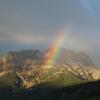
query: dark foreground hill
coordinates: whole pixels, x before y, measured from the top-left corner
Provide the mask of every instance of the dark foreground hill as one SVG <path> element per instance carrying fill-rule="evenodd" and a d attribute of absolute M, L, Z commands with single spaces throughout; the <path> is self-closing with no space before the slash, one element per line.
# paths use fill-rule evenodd
<path fill-rule="evenodd" d="M 27 90 L 21 91 L 18 93 L 18 92 L 4 97 L 2 98 L 1 96 L 0 100 L 23 100 L 21 99 L 26 100 L 100 100 L 100 81 L 96 81 L 98 82 L 91 82 L 78 85 L 71 86 L 67 87 L 59 88 L 55 86 L 51 86 L 47 84 L 42 84 L 32 88 L 31 90 Z M 46 92 L 43 92 L 44 91 Z"/>
<path fill-rule="evenodd" d="M 64 75 L 59 77 L 58 79 L 54 80 L 49 82 L 41 83 L 37 85 L 27 89 L 23 89 L 18 87 L 20 89 L 15 89 L 15 86 L 17 85 L 14 85 L 16 81 L 14 80 L 20 80 L 21 83 L 21 81 L 17 75 L 18 74 L 12 73 L 11 74 L 7 74 L 6 76 L 1 78 L 0 81 L 0 82 L 5 83 L 4 80 L 8 81 L 7 82 L 6 86 L 0 87 L 0 100 L 100 100 L 100 81 L 91 82 L 87 82 L 83 80 L 82 80 L 70 73 L 68 73 L 65 77 Z M 12 83 L 9 83 L 10 82 Z"/>

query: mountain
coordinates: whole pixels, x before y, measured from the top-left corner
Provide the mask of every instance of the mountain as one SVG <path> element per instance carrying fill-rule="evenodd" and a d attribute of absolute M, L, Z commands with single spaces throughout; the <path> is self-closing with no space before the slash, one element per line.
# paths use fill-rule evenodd
<path fill-rule="evenodd" d="M 54 48 L 50 48 L 48 49 L 44 52 L 42 52 L 38 50 L 27 50 L 17 51 L 13 52 L 11 51 L 7 53 L 2 57 L 1 56 L 0 63 L 1 63 L 0 65 L 3 69 L 10 70 L 8 69 L 12 70 L 10 69 L 14 70 L 18 70 L 16 71 L 25 69 L 27 70 L 29 69 L 31 70 L 33 66 L 40 66 L 41 63 L 45 61 L 42 61 L 46 59 L 42 59 L 47 57 L 44 57 L 48 54 L 51 55 L 51 49 L 55 49 Z M 54 62 L 53 60 L 53 64 L 59 65 L 59 66 L 63 65 L 70 66 L 78 66 L 82 67 L 85 66 L 83 67 L 95 66 L 95 65 L 92 60 L 87 54 L 83 52 L 77 53 L 71 50 L 68 50 L 63 48 L 59 48 L 59 53 L 57 54 L 57 58 Z"/>
<path fill-rule="evenodd" d="M 38 64 L 39 64 L 39 63 L 41 60 L 43 54 L 41 54 L 43 53 L 38 50 L 23 50 L 21 51 L 17 51 L 13 52 L 11 51 L 7 53 L 2 57 L 1 56 L 1 60 L 2 64 L 1 63 L 2 68 L 7 70 L 8 69 L 15 71 L 15 70 L 19 71 L 17 70 L 30 69 L 31 69 L 32 66 Z M 3 67 L 7 66 L 6 67 L 6 68 Z"/>
<path fill-rule="evenodd" d="M 63 67 L 68 68 L 66 69 L 79 77 L 84 78 L 82 79 L 95 80 L 100 79 L 100 72 L 99 68 L 96 68 L 94 62 L 92 60 L 86 53 L 82 52 L 78 53 L 71 50 L 70 50 L 63 48 L 59 48 L 58 53 L 56 58 L 53 62 L 51 66 L 54 67 Z M 42 52 L 38 50 L 29 50 L 13 51 L 13 52 L 11 51 L 7 53 L 3 56 L 0 59 L 0 70 L 1 72 L 4 71 L 22 72 L 25 71 L 29 72 L 30 71 L 32 76 L 32 71 L 40 68 L 42 63 L 47 58 L 45 57 L 49 58 L 47 57 L 52 54 L 52 49 L 58 49 L 56 48 L 48 48 L 48 49 L 43 52 Z"/>
<path fill-rule="evenodd" d="M 60 65 L 64 64 L 62 65 L 74 66 L 78 65 L 82 67 L 82 66 L 87 67 L 91 66 L 95 66 L 95 65 L 91 58 L 90 59 L 90 55 L 89 57 L 85 52 L 82 52 L 78 53 L 71 50 L 70 50 L 63 48 L 59 48 L 56 61 L 52 63 L 57 63 L 55 64 Z M 51 53 L 52 49 L 57 49 L 55 48 L 51 48 L 47 49 L 44 53 L 46 53 L 43 55 L 47 55 L 47 54 L 51 55 L 52 51 Z"/>
<path fill-rule="evenodd" d="M 58 53 L 55 61 L 53 61 L 52 67 L 66 67 L 69 71 L 82 78 L 91 80 L 95 80 L 100 79 L 100 72 L 99 68 L 96 68 L 94 62 L 92 60 L 86 53 L 82 52 L 78 53 L 71 50 L 70 50 L 63 48 L 59 48 L 59 52 Z M 11 51 L 7 53 L 3 56 L 0 59 L 0 70 L 1 72 L 5 70 L 6 71 L 19 71 L 17 72 L 22 71 L 30 71 L 37 67 L 37 70 L 40 66 L 41 68 L 42 61 L 43 63 L 45 59 L 43 59 L 47 57 L 52 54 L 52 49 L 57 49 L 55 48 L 48 48 L 48 49 L 43 52 L 42 52 L 38 50 L 29 50 L 13 51 L 13 52 Z"/>
<path fill-rule="evenodd" d="M 50 48 L 43 52 L 36 50 L 25 50 L 12 52 L 8 52 L 8 53 L 1 57 L 0 62 L 0 100 L 16 100 L 20 99 L 29 100 L 99 100 L 100 96 L 99 95 L 100 91 L 99 87 L 100 83 L 100 81 L 94 81 L 100 79 L 100 69 L 96 67 L 92 60 L 91 59 L 86 53 L 82 52 L 78 53 L 71 50 L 63 49 L 65 48 L 60 48 L 56 61 L 53 61 L 53 62 L 50 68 L 44 69 L 40 66 L 44 60 L 43 58 L 48 58 L 50 57 L 48 56 L 52 54 L 51 49 L 55 49 L 54 48 Z"/>

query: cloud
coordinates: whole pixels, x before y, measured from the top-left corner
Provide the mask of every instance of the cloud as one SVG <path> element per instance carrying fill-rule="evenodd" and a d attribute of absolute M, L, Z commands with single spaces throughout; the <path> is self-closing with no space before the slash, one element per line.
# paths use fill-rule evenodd
<path fill-rule="evenodd" d="M 1 0 L 0 3 L 0 48 L 3 50 L 10 50 L 18 48 L 22 49 L 28 47 L 32 47 L 33 45 L 36 47 L 42 47 L 46 46 L 48 47 L 51 42 L 55 39 L 56 42 L 56 36 L 59 35 L 55 33 L 55 31 L 60 30 L 61 27 L 65 27 L 65 24 L 68 23 L 71 18 L 73 18 L 73 25 L 71 28 L 71 32 L 67 35 L 66 35 L 64 43 L 61 45 L 67 48 L 71 48 L 71 49 L 79 51 L 83 51 L 91 53 L 93 59 L 94 57 L 96 62 L 100 62 L 96 59 L 100 59 L 100 56 L 97 54 L 100 54 L 100 49 L 99 45 L 100 41 L 100 20 L 96 19 L 100 17 L 99 11 L 100 7 L 100 1 L 89 0 L 88 2 L 82 2 L 85 0 L 42 0 L 44 1 L 38 0 L 16 0 L 16 2 L 13 0 L 8 0 L 10 1 L 5 0 Z"/>
<path fill-rule="evenodd" d="M 22 34 L 17 33 L 17 35 L 16 33 L 13 37 L 14 39 L 17 43 L 26 44 L 37 44 L 37 45 L 45 41 L 47 41 L 45 40 L 49 37 L 43 35 L 33 34 L 32 33 Z"/>
<path fill-rule="evenodd" d="M 39 34 L 27 33 L 15 33 L 17 34 L 13 33 L 15 34 L 11 33 L 7 33 L 9 34 L 0 34 L 0 42 L 7 42 L 11 43 L 11 42 L 19 44 L 38 44 L 36 45 L 46 42 L 48 39 L 49 41 L 48 36 L 49 35 L 46 36 L 45 34 L 45 36 L 40 34 L 39 36 Z"/>

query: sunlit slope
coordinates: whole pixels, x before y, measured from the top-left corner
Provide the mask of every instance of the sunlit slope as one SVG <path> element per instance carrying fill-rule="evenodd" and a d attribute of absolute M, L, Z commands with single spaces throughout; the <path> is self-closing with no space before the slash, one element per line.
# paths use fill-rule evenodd
<path fill-rule="evenodd" d="M 22 92 L 18 93 L 20 95 L 20 99 L 24 99 L 25 97 L 25 100 L 30 100 L 28 99 L 33 100 L 100 100 L 98 99 L 100 96 L 99 97 L 100 89 L 99 91 L 100 85 L 100 81 L 96 82 L 88 82 L 85 80 L 83 80 L 79 78 L 71 73 L 67 73 L 66 75 L 64 74 L 61 75 L 61 73 L 57 78 L 56 76 L 54 80 L 53 78 L 50 82 L 47 82 L 40 84 L 37 85 L 32 87 L 30 90 L 30 88 Z"/>
<path fill-rule="evenodd" d="M 28 97 L 26 100 L 30 99 L 31 100 L 100 100 L 100 81 L 95 81 L 97 82 L 88 82 L 72 86 L 70 86 L 59 88 L 55 86 L 50 86 L 46 84 L 38 86 L 36 88 L 34 87 L 32 91 L 31 90 L 29 94 L 28 95 L 27 93 Z M 42 91 L 39 91 L 40 90 Z"/>
<path fill-rule="evenodd" d="M 53 69 L 48 69 L 48 72 L 43 72 L 43 74 L 41 74 L 41 78 L 40 79 L 45 81 L 42 82 L 41 80 L 41 83 L 27 89 L 17 90 L 17 88 L 21 87 L 23 82 L 22 81 L 16 73 L 8 73 L 1 78 L 0 79 L 0 87 L 13 87 L 15 90 L 15 92 L 11 92 L 7 90 L 7 91 L 0 92 L 1 96 L 0 94 L 0 99 L 9 100 L 14 100 L 12 99 L 16 100 L 20 99 L 29 100 L 66 100 L 64 99 L 59 99 L 61 98 L 66 98 L 65 94 L 67 95 L 66 88 L 69 87 L 73 87 L 77 85 L 79 85 L 79 87 L 76 91 L 79 89 L 80 89 L 80 84 L 82 84 L 88 81 L 84 80 L 70 72 L 66 72 L 66 69 L 65 72 L 60 73 L 60 72 L 56 70 L 58 69 L 51 68 Z M 6 94 L 9 97 L 7 98 L 6 99 Z M 74 95 L 72 93 L 70 97 Z M 64 95 L 64 97 L 63 97 L 63 93 L 65 93 Z M 76 90 L 72 90 L 72 92 L 74 91 Z M 70 90 L 69 88 L 68 92 Z M 62 90 L 65 89 L 64 91 Z M 4 97 L 2 96 L 5 95 Z M 16 83 L 17 81 L 17 85 Z"/>
<path fill-rule="evenodd" d="M 49 69 L 48 72 L 44 73 L 46 72 L 43 72 L 38 80 L 41 82 L 39 84 L 43 83 L 47 83 L 47 84 L 52 86 L 52 85 L 60 87 L 64 86 L 68 86 L 72 85 L 79 84 L 86 81 L 87 80 L 84 80 L 70 72 L 65 72 L 67 73 L 63 72 L 61 73 L 53 68 L 51 69 Z M 16 73 L 12 73 L 12 71 L 10 74 L 10 72 L 6 74 L 0 78 L 0 87 L 10 87 L 17 88 L 22 86 L 23 85 L 23 81 L 22 80 Z M 29 81 L 31 81 L 37 78 L 37 76 L 35 77 L 33 77 L 32 80 Z M 26 82 L 28 83 L 27 80 Z M 34 87 L 34 84 L 33 85 Z"/>
<path fill-rule="evenodd" d="M 81 79 L 73 74 L 69 72 L 70 73 L 64 74 L 62 72 L 62 74 L 58 76 L 58 78 L 54 80 L 54 83 L 59 86 L 70 86 L 68 85 L 72 86 L 71 85 L 79 84 L 83 82 L 85 82 L 85 80 Z"/>
<path fill-rule="evenodd" d="M 1 77 L 0 80 L 0 88 L 3 87 L 7 87 L 18 88 L 22 85 L 22 81 L 18 76 L 16 73 L 7 73 L 7 74 Z"/>

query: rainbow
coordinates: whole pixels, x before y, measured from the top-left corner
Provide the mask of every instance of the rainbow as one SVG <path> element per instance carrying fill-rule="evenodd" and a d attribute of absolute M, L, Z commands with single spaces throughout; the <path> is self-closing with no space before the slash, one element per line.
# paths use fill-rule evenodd
<path fill-rule="evenodd" d="M 66 34 L 69 32 L 65 30 L 67 29 L 63 29 L 63 31 L 60 31 L 58 34 L 58 36 L 56 36 L 55 40 L 52 44 L 51 42 L 51 45 L 49 49 L 49 53 L 51 54 L 46 54 L 48 55 L 43 58 L 44 59 L 43 66 L 45 68 L 49 68 L 54 67 L 52 65 L 52 61 L 53 63 L 56 59 L 60 51 L 60 47 L 63 43 L 65 39 L 66 35 Z"/>

